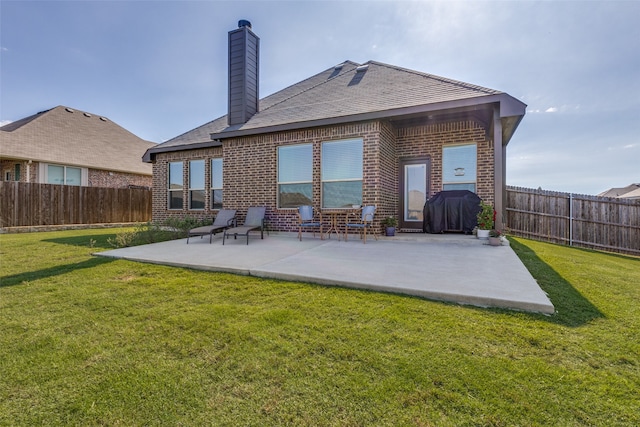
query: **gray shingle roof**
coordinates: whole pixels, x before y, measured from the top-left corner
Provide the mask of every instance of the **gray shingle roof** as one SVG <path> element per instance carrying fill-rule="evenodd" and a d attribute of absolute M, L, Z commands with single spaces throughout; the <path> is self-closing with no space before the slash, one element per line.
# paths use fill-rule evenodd
<path fill-rule="evenodd" d="M 348 60 L 340 66 L 333 67 L 260 100 L 260 110 L 245 124 L 234 126 L 227 126 L 226 115 L 152 148 L 150 152 L 158 152 L 192 148 L 213 143 L 211 139 L 221 139 L 234 136 L 255 134 L 285 129 L 301 128 L 313 126 L 406 114 L 412 109 L 427 107 L 432 109 L 451 108 L 452 103 L 466 102 L 470 104 L 490 102 L 491 97 L 507 95 L 500 91 L 373 61 L 361 65 Z M 150 159 L 149 152 L 144 156 L 146 160 Z"/>
<path fill-rule="evenodd" d="M 105 117 L 61 106 L 53 108 L 11 123 L 0 128 L 0 157 L 54 163 L 146 175 L 152 175 L 152 166 L 142 161 L 142 157 L 146 150 L 157 145 L 152 142 L 143 140 Z"/>

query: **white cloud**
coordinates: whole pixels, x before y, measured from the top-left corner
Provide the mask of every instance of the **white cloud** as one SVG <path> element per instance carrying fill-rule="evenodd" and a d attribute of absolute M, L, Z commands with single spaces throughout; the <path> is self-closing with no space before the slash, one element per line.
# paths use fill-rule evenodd
<path fill-rule="evenodd" d="M 558 111 L 558 108 L 554 107 L 551 107 L 544 111 L 547 113 L 554 113 Z"/>
<path fill-rule="evenodd" d="M 0 120 L 0 127 L 4 126 L 8 124 L 12 123 L 12 121 L 8 120 Z"/>

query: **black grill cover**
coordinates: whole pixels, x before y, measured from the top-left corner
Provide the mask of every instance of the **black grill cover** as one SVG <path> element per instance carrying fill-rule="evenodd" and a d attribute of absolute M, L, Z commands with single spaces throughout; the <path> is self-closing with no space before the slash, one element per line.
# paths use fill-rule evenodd
<path fill-rule="evenodd" d="M 466 190 L 454 190 L 450 191 L 443 191 L 436 194 L 425 203 L 424 212 L 423 231 L 426 233 L 441 233 L 447 231 L 463 232 L 469 234 L 477 225 L 477 215 L 480 210 L 480 206 L 481 199 L 473 192 Z"/>

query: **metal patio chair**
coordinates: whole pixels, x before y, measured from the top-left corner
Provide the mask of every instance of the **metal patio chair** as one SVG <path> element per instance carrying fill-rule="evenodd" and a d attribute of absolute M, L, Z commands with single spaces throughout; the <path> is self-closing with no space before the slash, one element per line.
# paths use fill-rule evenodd
<path fill-rule="evenodd" d="M 362 207 L 360 219 L 350 222 L 348 219 L 345 225 L 345 241 L 347 241 L 348 233 L 349 229 L 352 228 L 358 230 L 359 233 L 364 244 L 365 242 L 366 244 L 367 230 L 372 228 L 373 222 L 376 206 L 372 205 Z M 377 241 L 377 235 L 374 233 L 374 237 Z"/>
<path fill-rule="evenodd" d="M 302 232 L 303 228 L 313 228 L 313 232 L 314 238 L 316 229 L 319 229 L 320 236 L 321 240 L 324 240 L 323 230 L 323 226 L 322 213 L 318 211 L 318 218 L 317 220 L 314 214 L 314 208 L 309 205 L 298 206 L 298 237 L 301 242 Z"/>

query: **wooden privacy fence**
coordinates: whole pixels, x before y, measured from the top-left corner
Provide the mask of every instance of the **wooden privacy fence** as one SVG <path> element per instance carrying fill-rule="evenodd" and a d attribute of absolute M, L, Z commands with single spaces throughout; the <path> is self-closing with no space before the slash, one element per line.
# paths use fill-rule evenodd
<path fill-rule="evenodd" d="M 640 256 L 640 201 L 627 199 L 610 198 L 514 187 L 507 187 L 507 199 L 506 204 L 507 216 L 506 223 L 509 233 L 518 236 L 574 246 L 631 254 Z"/>
<path fill-rule="evenodd" d="M 151 190 L 136 188 L 116 188 L 88 187 L 4 181 L 0 183 L 0 227 L 7 227 L 82 224 L 124 223 L 131 222 L 146 222 L 151 220 Z"/>

